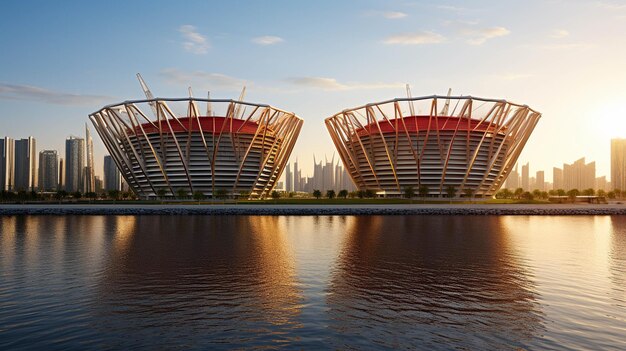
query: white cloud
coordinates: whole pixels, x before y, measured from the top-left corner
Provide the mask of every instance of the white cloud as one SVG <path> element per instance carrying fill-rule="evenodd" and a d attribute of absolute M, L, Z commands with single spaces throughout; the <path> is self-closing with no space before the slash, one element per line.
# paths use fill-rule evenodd
<path fill-rule="evenodd" d="M 530 78 L 534 76 L 533 74 L 517 73 L 508 73 L 504 74 L 499 74 L 494 76 L 495 78 L 503 80 L 517 80 Z"/>
<path fill-rule="evenodd" d="M 12 84 L 0 83 L 0 99 L 9 100 L 16 100 L 33 101 L 61 105 L 99 105 L 106 102 L 110 102 L 113 98 L 109 96 L 89 95 L 77 94 L 55 91 L 35 86 Z"/>
<path fill-rule="evenodd" d="M 626 4 L 622 3 L 612 2 L 601 1 L 597 1 L 596 3 L 595 1 L 595 5 L 602 8 L 610 10 L 625 10 L 626 8 Z"/>
<path fill-rule="evenodd" d="M 493 38 L 505 36 L 511 33 L 509 30 L 503 27 L 491 27 L 489 28 L 466 28 L 460 31 L 462 35 L 468 38 L 466 42 L 472 45 L 480 45 L 484 43 L 488 40 Z"/>
<path fill-rule="evenodd" d="M 187 51 L 196 54 L 206 54 L 210 48 L 210 44 L 207 38 L 199 33 L 194 26 L 190 25 L 182 25 L 178 30 L 182 35 L 185 40 L 183 43 L 183 48 Z"/>
<path fill-rule="evenodd" d="M 281 38 L 276 36 L 260 36 L 262 37 L 257 37 L 252 39 L 252 42 L 264 46 L 277 44 L 285 41 Z"/>
<path fill-rule="evenodd" d="M 295 77 L 287 79 L 287 81 L 293 84 L 304 87 L 326 90 L 352 90 L 375 89 L 402 88 L 403 84 L 401 83 L 365 83 L 355 82 L 339 83 L 335 78 L 317 77 Z"/>
<path fill-rule="evenodd" d="M 438 5 L 437 8 L 443 10 L 455 12 L 465 12 L 469 10 L 466 8 L 456 6 L 448 5 Z"/>
<path fill-rule="evenodd" d="M 208 90 L 217 88 L 225 90 L 239 90 L 245 85 L 250 85 L 250 82 L 245 81 L 245 80 L 218 73 L 212 73 L 201 71 L 184 72 L 176 68 L 169 68 L 161 71 L 160 75 L 166 79 L 169 83 L 185 87 L 192 86 L 204 90 Z"/>
<path fill-rule="evenodd" d="M 394 45 L 412 45 L 431 44 L 440 43 L 445 41 L 445 37 L 437 33 L 426 31 L 421 32 L 402 34 L 391 36 L 385 39 L 384 42 L 385 44 Z"/>
<path fill-rule="evenodd" d="M 386 12 L 382 13 L 383 17 L 384 17 L 388 19 L 399 19 L 404 18 L 408 16 L 406 13 L 394 11 L 388 11 L 390 12 Z"/>
<path fill-rule="evenodd" d="M 567 30 L 561 29 L 556 29 L 554 30 L 553 30 L 550 36 L 552 38 L 557 39 L 561 39 L 566 37 L 569 36 L 569 32 Z"/>

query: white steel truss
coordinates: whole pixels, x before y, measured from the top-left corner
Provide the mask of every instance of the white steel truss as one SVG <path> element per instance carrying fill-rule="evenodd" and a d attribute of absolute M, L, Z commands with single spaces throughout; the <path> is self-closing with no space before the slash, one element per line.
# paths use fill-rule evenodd
<path fill-rule="evenodd" d="M 134 100 L 107 106 L 89 116 L 95 128 L 128 184 L 140 198 L 147 199 L 164 196 L 176 196 L 183 192 L 190 195 L 199 192 L 211 198 L 220 190 L 230 195 L 246 194 L 250 199 L 266 198 L 274 188 L 284 169 L 304 121 L 294 114 L 267 105 L 231 100 L 190 98 Z M 207 116 L 200 115 L 198 104 L 206 104 Z M 148 111 L 155 116 L 150 117 L 143 111 Z"/>
<path fill-rule="evenodd" d="M 451 186 L 458 193 L 471 193 L 478 196 L 492 196 L 501 186 L 511 171 L 529 137 L 542 115 L 525 105 L 514 104 L 503 100 L 477 98 L 469 96 L 435 96 L 399 98 L 345 110 L 326 119 L 325 124 L 345 166 L 358 188 L 364 190 L 384 191 L 387 195 L 402 194 L 405 188 L 426 186 L 431 197 L 445 195 Z"/>

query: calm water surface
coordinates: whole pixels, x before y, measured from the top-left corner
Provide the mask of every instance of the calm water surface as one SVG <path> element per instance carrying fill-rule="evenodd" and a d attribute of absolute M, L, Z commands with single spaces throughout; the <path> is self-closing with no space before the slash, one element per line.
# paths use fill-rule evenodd
<path fill-rule="evenodd" d="M 626 216 L 565 217 L 365 216 L 304 217 L 256 216 L 224 217 L 196 216 L 20 216 L 0 218 L 0 350 L 166 349 L 428 349 L 433 350 L 466 349 L 519 350 L 571 349 L 626 350 Z"/>

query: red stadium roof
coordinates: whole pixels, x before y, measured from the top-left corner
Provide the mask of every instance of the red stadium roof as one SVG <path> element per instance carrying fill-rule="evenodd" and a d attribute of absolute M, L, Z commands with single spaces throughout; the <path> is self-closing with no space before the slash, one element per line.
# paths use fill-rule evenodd
<path fill-rule="evenodd" d="M 400 133 L 405 132 L 405 125 L 408 132 L 413 132 L 429 130 L 457 130 L 461 131 L 474 130 L 480 131 L 495 130 L 496 126 L 492 124 L 490 128 L 488 122 L 481 123 L 480 120 L 464 118 L 444 116 L 408 116 L 401 119 L 395 119 L 378 121 L 378 126 L 376 123 L 371 123 L 361 128 L 358 128 L 356 132 L 359 136 L 363 136 L 371 134 L 379 133 L 379 125 L 382 133 L 395 133 L 397 129 Z"/>
<path fill-rule="evenodd" d="M 208 133 L 217 134 L 222 133 L 255 134 L 259 126 L 257 122 L 231 118 L 201 116 L 197 118 L 191 118 L 185 117 L 176 119 L 168 119 L 169 124 L 165 121 L 161 121 L 161 129 L 163 133 L 170 133 L 170 126 L 174 133 L 180 132 L 199 131 L 201 126 L 203 132 Z M 146 134 L 159 133 L 159 121 L 152 121 L 158 127 L 154 127 L 151 123 L 145 123 L 141 125 Z M 142 133 L 140 127 L 135 127 L 136 133 Z"/>

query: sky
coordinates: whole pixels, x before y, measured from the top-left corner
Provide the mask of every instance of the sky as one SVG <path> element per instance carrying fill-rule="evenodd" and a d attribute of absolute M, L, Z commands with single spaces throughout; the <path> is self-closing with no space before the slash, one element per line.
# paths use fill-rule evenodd
<path fill-rule="evenodd" d="M 547 182 L 552 179 L 552 168 L 582 158 L 596 162 L 596 175 L 610 177 L 610 138 L 626 135 L 626 1 L 559 0 L 549 1 L 370 1 L 366 0 L 300 1 L 56 1 L 4 0 L 0 5 L 0 137 L 36 137 L 38 149 L 55 149 L 64 156 L 64 140 L 70 135 L 82 136 L 89 114 L 108 104 L 144 97 L 135 75 L 140 72 L 156 97 L 186 97 L 188 85 L 201 97 L 210 89 L 212 98 L 237 98 L 244 84 L 247 88 L 246 101 L 268 104 L 295 113 L 305 121 L 291 159 L 298 157 L 304 175 L 312 173 L 313 154 L 331 157 L 335 149 L 322 121 L 343 109 L 405 96 L 404 84 L 410 84 L 413 96 L 445 95 L 450 87 L 454 95 L 467 95 L 503 99 L 529 106 L 543 114 L 518 161 L 530 164 L 531 173 L 545 169 Z M 94 130 L 96 175 L 102 175 L 102 158 L 107 152 Z"/>

